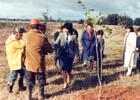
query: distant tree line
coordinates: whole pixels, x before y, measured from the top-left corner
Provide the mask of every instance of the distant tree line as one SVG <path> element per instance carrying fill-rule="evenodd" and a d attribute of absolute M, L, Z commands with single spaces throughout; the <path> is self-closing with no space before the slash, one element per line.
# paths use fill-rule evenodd
<path fill-rule="evenodd" d="M 134 20 L 130 17 L 129 17 L 126 15 L 112 14 L 110 14 L 106 16 L 102 16 L 98 21 L 97 24 L 102 25 L 135 25 L 140 26 L 140 18 L 135 18 Z M 79 24 L 81 24 L 85 21 L 81 19 L 80 19 L 79 22 Z M 90 20 L 89 18 L 88 20 Z"/>
<path fill-rule="evenodd" d="M 31 19 L 27 19 L 17 18 L 0 18 L 1 21 L 29 21 Z"/>
<path fill-rule="evenodd" d="M 100 17 L 100 18 L 97 23 L 99 25 L 135 25 L 140 26 L 140 17 L 138 18 L 133 19 L 130 17 L 126 15 L 112 14 L 108 14 L 110 15 Z M 63 20 L 62 18 L 54 19 L 52 16 L 46 17 L 44 13 L 45 18 L 44 16 L 44 19 L 46 19 L 45 22 L 61 22 L 61 23 L 66 21 L 68 20 Z M 0 18 L 0 20 L 15 21 L 28 21 L 31 19 L 20 19 L 12 18 L 14 19 L 6 18 Z M 71 20 L 71 21 L 76 23 L 83 24 L 85 20 L 86 19 L 80 19 L 78 20 Z M 92 19 L 87 19 L 90 20 Z M 44 21 L 43 19 L 42 21 Z"/>

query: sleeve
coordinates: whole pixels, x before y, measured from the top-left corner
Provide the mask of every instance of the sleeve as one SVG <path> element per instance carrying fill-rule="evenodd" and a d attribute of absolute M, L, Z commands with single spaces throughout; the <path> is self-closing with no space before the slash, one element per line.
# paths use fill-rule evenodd
<path fill-rule="evenodd" d="M 62 34 L 60 33 L 57 38 L 55 42 L 54 43 L 55 48 L 58 44 L 59 45 L 60 42 L 62 37 Z"/>
<path fill-rule="evenodd" d="M 44 42 L 43 49 L 43 53 L 45 54 L 54 52 L 53 51 L 52 47 L 47 37 L 45 37 Z"/>
<path fill-rule="evenodd" d="M 21 47 L 25 48 L 23 47 L 25 47 L 25 43 L 24 40 L 21 40 L 20 43 Z"/>
<path fill-rule="evenodd" d="M 19 40 L 18 42 L 13 44 L 13 47 L 17 49 L 23 49 L 25 46 L 25 42 L 23 40 Z"/>
<path fill-rule="evenodd" d="M 81 41 L 82 47 L 85 47 L 84 35 L 85 31 L 84 30 L 81 37 Z"/>
<path fill-rule="evenodd" d="M 136 37 L 135 33 L 130 33 L 132 34 L 129 38 L 129 42 L 128 40 L 129 45 L 133 51 L 136 49 Z"/>
<path fill-rule="evenodd" d="M 59 36 L 59 32 L 55 32 L 57 33 L 54 33 L 54 38 L 53 36 L 55 42 L 58 36 Z"/>

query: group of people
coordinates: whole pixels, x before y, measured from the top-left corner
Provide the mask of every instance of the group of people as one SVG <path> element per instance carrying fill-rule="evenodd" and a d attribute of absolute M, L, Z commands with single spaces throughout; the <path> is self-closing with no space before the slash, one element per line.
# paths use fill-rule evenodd
<path fill-rule="evenodd" d="M 90 69 L 94 68 L 93 67 L 94 61 L 99 61 L 99 65 L 101 65 L 101 62 L 104 56 L 104 43 L 103 34 L 104 34 L 103 30 L 99 30 L 96 32 L 93 27 L 92 23 L 88 23 L 86 26 L 86 30 L 83 31 L 81 38 L 82 49 L 82 53 L 80 57 L 78 38 L 78 34 L 77 30 L 73 28 L 73 26 L 71 22 L 65 22 L 63 26 L 58 28 L 58 31 L 54 34 L 54 38 L 55 44 L 54 42 L 55 54 L 55 63 L 56 65 L 58 61 L 58 64 L 62 72 L 62 74 L 64 82 L 63 90 L 66 90 L 70 81 L 71 71 L 73 66 L 73 62 L 76 57 L 76 59 L 77 62 L 83 62 L 82 64 L 83 66 L 87 66 L 89 62 L 90 66 Z"/>
<path fill-rule="evenodd" d="M 124 40 L 124 67 L 128 68 L 127 69 L 127 71 L 126 76 L 130 76 L 132 73 L 132 69 L 136 68 L 137 66 L 140 70 L 140 27 L 138 28 L 137 29 L 135 33 L 134 29 L 132 25 L 128 25 L 125 27 L 126 31 L 126 32 Z"/>
<path fill-rule="evenodd" d="M 83 63 L 82 65 L 86 66 L 88 61 L 89 62 L 93 64 L 93 62 L 99 60 L 101 61 L 104 55 L 103 50 L 104 52 L 104 43 L 103 34 L 104 34 L 103 30 L 101 30 L 95 31 L 93 25 L 89 22 L 86 26 L 86 30 L 84 30 L 81 37 L 82 50 L 82 54 L 80 57 L 80 53 L 78 39 L 78 33 L 76 29 L 74 29 L 73 24 L 70 22 L 65 22 L 63 26 L 59 27 L 57 32 L 54 35 L 54 43 L 52 44 L 51 45 L 49 41 L 45 34 L 46 30 L 46 26 L 42 24 L 41 23 L 39 19 L 33 19 L 30 21 L 30 25 L 31 29 L 27 32 L 26 31 L 23 27 L 16 27 L 12 33 L 8 38 L 6 41 L 6 52 L 8 63 L 10 68 L 10 72 L 8 82 L 7 88 L 10 94 L 12 92 L 14 84 L 17 78 L 18 74 L 20 75 L 18 84 L 19 86 L 19 91 L 27 90 L 23 83 L 24 75 L 27 82 L 28 99 L 31 100 L 32 98 L 32 93 L 34 84 L 35 86 L 36 78 L 38 81 L 39 99 L 44 99 L 45 95 L 44 94 L 44 88 L 46 84 L 46 76 L 45 71 L 46 73 L 45 55 L 49 53 L 55 52 L 55 56 L 54 58 L 55 64 L 58 64 L 61 71 L 64 82 L 64 84 L 62 90 L 65 91 L 69 86 L 71 73 L 73 65 L 73 61 L 76 59 L 77 62 L 82 61 Z"/>
<path fill-rule="evenodd" d="M 18 87 L 19 85 L 19 91 L 25 90 L 26 88 L 23 83 L 24 73 L 27 82 L 28 98 L 30 100 L 32 99 L 32 93 L 33 87 L 37 78 L 39 86 L 39 99 L 43 99 L 44 97 L 44 87 L 46 84 L 46 74 L 45 57 L 48 53 L 52 53 L 53 51 L 52 47 L 45 34 L 44 35 L 46 27 L 43 26 L 45 25 L 41 25 L 41 23 L 39 19 L 32 19 L 30 23 L 31 31 L 30 29 L 27 33 L 26 30 L 24 28 L 20 27 L 16 27 L 12 33 L 8 38 L 6 41 L 6 51 L 8 62 L 10 68 L 10 72 L 8 82 L 7 88 L 10 93 L 12 92 L 14 84 L 17 78 L 18 74 L 20 75 L 19 81 Z"/>

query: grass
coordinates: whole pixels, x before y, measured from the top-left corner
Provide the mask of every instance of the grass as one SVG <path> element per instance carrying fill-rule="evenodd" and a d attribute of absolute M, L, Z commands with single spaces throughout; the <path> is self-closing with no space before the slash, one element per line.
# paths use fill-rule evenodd
<path fill-rule="evenodd" d="M 59 100 L 74 100 L 75 96 L 76 96 L 84 92 L 94 90 L 98 88 L 99 87 L 97 78 L 96 69 L 95 67 L 92 71 L 91 71 L 83 66 L 76 65 L 73 67 L 72 76 L 72 80 L 70 84 L 70 89 L 69 93 L 63 93 L 61 90 L 63 86 L 63 81 L 61 75 L 57 70 L 54 65 L 52 61 L 53 59 L 53 54 L 49 54 L 46 58 L 48 64 L 46 73 L 47 75 L 47 81 L 48 85 L 45 88 L 45 93 L 49 96 L 48 100 L 58 100 L 59 97 Z M 140 82 L 139 80 L 140 74 L 135 71 L 134 71 L 132 76 L 130 77 L 125 77 L 126 71 L 126 69 L 122 67 L 123 63 L 122 61 L 123 47 L 124 29 L 120 26 L 110 26 L 108 27 L 112 29 L 112 33 L 110 38 L 105 38 L 105 53 L 107 57 L 108 58 L 104 59 L 103 68 L 103 81 L 102 85 L 104 86 L 115 85 L 124 85 L 133 87 L 138 88 L 140 88 Z M 0 93 L 0 100 L 25 100 L 26 96 L 27 96 L 27 92 L 22 92 L 14 96 L 6 92 L 6 87 L 7 79 L 9 71 L 8 65 L 7 65 L 5 52 L 4 45 L 0 45 L 0 57 L 3 59 L 0 59 L 0 91 L 1 89 Z M 55 25 L 51 22 L 48 26 L 47 34 L 49 38 L 50 41 L 53 42 L 52 38 L 54 31 L 60 25 L 58 24 Z M 79 34 L 79 42 L 82 31 L 83 27 L 82 25 L 74 24 L 75 28 L 78 30 Z M 37 98 L 37 85 L 34 90 L 34 97 Z M 14 89 L 16 92 L 17 88 L 17 84 L 16 82 Z M 102 27 L 98 26 L 94 26 L 97 28 L 95 29 L 99 29 Z M 2 34 L 1 29 L 0 30 L 0 34 Z M 1 35 L 2 37 L 5 35 Z M 80 43 L 80 47 L 81 49 L 81 45 Z M 106 30 L 105 33 L 106 35 Z"/>

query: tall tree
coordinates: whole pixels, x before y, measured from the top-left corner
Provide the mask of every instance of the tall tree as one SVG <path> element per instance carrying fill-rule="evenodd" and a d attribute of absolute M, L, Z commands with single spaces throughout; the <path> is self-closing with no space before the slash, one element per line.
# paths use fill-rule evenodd
<path fill-rule="evenodd" d="M 119 21 L 119 15 L 117 14 L 111 14 L 107 16 L 107 21 L 109 25 L 118 25 Z"/>

